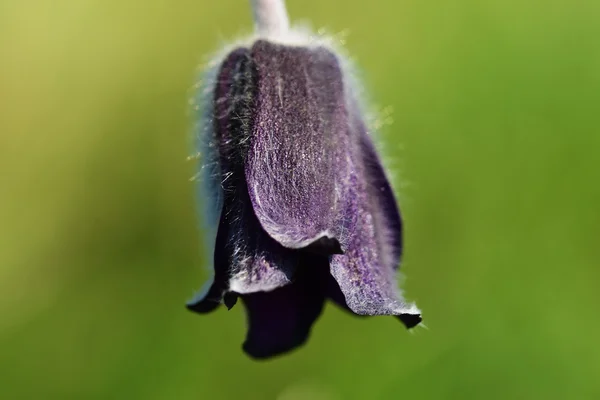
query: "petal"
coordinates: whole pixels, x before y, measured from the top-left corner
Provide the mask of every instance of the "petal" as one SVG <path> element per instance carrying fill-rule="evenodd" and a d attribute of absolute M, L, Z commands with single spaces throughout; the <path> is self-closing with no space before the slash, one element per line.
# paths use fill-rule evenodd
<path fill-rule="evenodd" d="M 348 139 L 348 126 L 341 72 L 336 57 L 322 46 L 313 48 L 284 46 L 263 41 L 257 41 L 252 48 L 252 57 L 255 63 L 258 82 L 256 96 L 256 113 L 245 166 L 245 173 L 253 208 L 262 226 L 269 235 L 287 248 L 320 247 L 323 253 L 330 254 L 341 252 L 337 236 L 333 229 L 343 204 L 342 200 L 345 196 L 343 181 L 348 174 L 349 167 L 345 152 Z"/>
<path fill-rule="evenodd" d="M 216 241 L 214 260 L 215 274 L 210 286 L 206 286 L 187 306 L 190 310 L 200 313 L 205 313 L 213 310 L 221 303 L 228 292 L 243 294 L 261 291 L 269 291 L 291 283 L 299 258 L 290 250 L 283 247 L 263 231 L 249 207 L 238 209 L 226 207 L 232 212 L 222 214 Z"/>
<path fill-rule="evenodd" d="M 337 281 L 344 296 L 347 307 L 357 314 L 366 315 L 397 315 L 408 328 L 420 323 L 420 312 L 415 305 L 405 302 L 397 286 L 397 270 L 401 253 L 401 242 L 402 226 L 400 216 L 392 190 L 364 125 L 356 112 L 353 119 L 352 130 L 356 150 L 352 156 L 353 166 L 349 181 L 349 193 L 344 211 L 344 231 L 348 234 L 343 239 L 345 254 L 331 257 L 331 273 Z"/>
<path fill-rule="evenodd" d="M 338 283 L 343 294 L 347 305 L 353 312 L 363 315 L 395 315 L 402 316 L 401 320 L 409 320 L 420 313 L 415 305 L 406 303 L 402 297 L 398 288 L 396 271 L 381 262 L 380 250 L 377 246 L 376 229 L 373 216 L 368 212 L 364 205 L 354 204 L 349 212 L 358 211 L 357 222 L 352 227 L 354 232 L 346 246 L 344 255 L 334 255 L 331 259 L 331 273 Z M 362 193 L 359 197 L 366 197 Z"/>
<path fill-rule="evenodd" d="M 344 310 L 358 316 L 365 317 L 370 316 L 370 314 L 357 314 L 349 307 L 343 294 L 336 280 L 330 275 L 330 281 L 328 282 L 327 293 L 326 297 L 332 301 L 338 306 Z M 411 328 L 417 325 L 422 321 L 422 316 L 418 313 L 402 313 L 396 316 L 407 328 Z"/>
<path fill-rule="evenodd" d="M 223 215 L 221 223 L 224 227 L 223 241 L 219 241 L 218 236 L 215 252 L 215 268 L 228 271 L 228 290 L 241 294 L 251 293 L 261 291 L 269 291 L 288 284 L 292 281 L 298 262 L 298 257 L 293 251 L 283 247 L 263 231 L 253 213 L 246 192 L 246 198 L 241 193 L 239 197 L 246 206 L 241 209 L 231 208 L 232 212 L 227 215 Z"/>
<path fill-rule="evenodd" d="M 215 89 L 214 109 L 215 137 L 216 146 L 219 150 L 221 181 L 223 193 L 223 202 L 214 250 L 214 278 L 210 286 L 187 305 L 189 309 L 199 312 L 213 311 L 223 299 L 227 292 L 242 294 L 272 290 L 290 283 L 297 263 L 297 257 L 272 238 L 263 230 L 252 209 L 243 170 L 244 150 L 250 127 L 251 111 L 254 107 L 255 77 L 255 68 L 247 49 L 240 48 L 231 53 L 222 64 Z"/>
<path fill-rule="evenodd" d="M 327 282 L 326 297 L 332 301 L 338 306 L 343 309 L 356 315 L 353 310 L 349 307 L 337 281 L 330 274 Z M 420 314 L 413 314 L 405 313 L 396 316 L 407 328 L 411 328 L 419 324 L 422 319 Z M 363 314 L 359 314 L 357 315 L 365 317 L 369 315 Z"/>
<path fill-rule="evenodd" d="M 289 351 L 303 344 L 308 338 L 312 325 L 321 313 L 324 302 L 327 279 L 329 275 L 327 258 L 323 257 L 308 255 L 302 260 L 295 281 L 290 285 L 268 292 L 253 293 L 249 295 L 241 296 L 247 310 L 247 316 L 249 328 L 243 347 L 244 351 L 254 358 L 266 358 Z"/>

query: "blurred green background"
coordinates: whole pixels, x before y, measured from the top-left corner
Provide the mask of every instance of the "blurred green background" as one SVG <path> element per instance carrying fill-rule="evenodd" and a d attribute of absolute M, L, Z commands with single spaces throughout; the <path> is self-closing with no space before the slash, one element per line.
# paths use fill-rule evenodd
<path fill-rule="evenodd" d="M 188 136 L 192 122 L 187 109 L 198 65 L 222 43 L 252 30 L 248 1 L 86 0 L 1 0 L 0 5 L 0 398 L 5 399 L 550 399 L 600 399 L 600 269 L 600 2 L 591 0 L 496 0 L 416 1 L 288 0 L 292 20 L 307 20 L 332 32 L 349 31 L 345 46 L 361 68 L 376 111 L 394 109 L 380 133 L 406 220 L 405 290 L 422 308 L 428 328 L 409 333 L 393 318 L 356 319 L 328 305 L 304 349 L 268 362 L 252 362 L 239 349 L 245 333 L 243 307 L 200 317 L 184 310 L 184 303 L 206 279 L 201 233 L 197 228 Z"/>

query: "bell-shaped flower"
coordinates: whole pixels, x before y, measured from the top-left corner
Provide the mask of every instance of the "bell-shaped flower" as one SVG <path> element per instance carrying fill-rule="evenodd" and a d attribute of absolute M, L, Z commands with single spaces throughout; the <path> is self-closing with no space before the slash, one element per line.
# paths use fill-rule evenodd
<path fill-rule="evenodd" d="M 331 48 L 317 42 L 287 44 L 263 37 L 231 51 L 215 64 L 213 75 L 203 93 L 202 122 L 198 131 L 204 176 L 200 192 L 208 206 L 207 219 L 215 224 L 213 279 L 198 296 L 187 305 L 189 309 L 201 313 L 212 311 L 223 303 L 230 309 L 239 298 L 246 308 L 249 328 L 243 350 L 253 357 L 264 358 L 291 350 L 305 342 L 327 298 L 358 315 L 394 315 L 410 329 L 421 321 L 420 310 L 404 300 L 397 286 L 397 276 L 402 250 L 402 221 L 394 194 L 360 109 L 355 88 L 340 56 Z"/>

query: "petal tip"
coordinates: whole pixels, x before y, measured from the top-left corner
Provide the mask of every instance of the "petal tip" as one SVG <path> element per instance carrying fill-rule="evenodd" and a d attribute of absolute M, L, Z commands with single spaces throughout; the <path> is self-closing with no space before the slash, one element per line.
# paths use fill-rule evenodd
<path fill-rule="evenodd" d="M 201 290 L 190 300 L 186 304 L 186 308 L 191 311 L 202 314 L 212 312 L 221 304 L 219 287 L 214 282 L 214 277 L 207 282 L 205 284 Z"/>
<path fill-rule="evenodd" d="M 237 302 L 238 298 L 238 294 L 234 292 L 227 292 L 224 296 L 223 301 L 228 310 L 230 310 L 234 307 Z"/>
<path fill-rule="evenodd" d="M 420 313 L 418 314 L 404 313 L 406 314 L 401 314 L 396 317 L 405 325 L 407 329 L 409 329 L 413 328 L 418 325 L 422 322 L 422 317 Z"/>
<path fill-rule="evenodd" d="M 219 302 L 208 300 L 210 299 L 204 299 L 198 300 L 194 299 L 186 303 L 186 308 L 191 311 L 202 314 L 211 312 L 215 310 L 220 304 Z"/>

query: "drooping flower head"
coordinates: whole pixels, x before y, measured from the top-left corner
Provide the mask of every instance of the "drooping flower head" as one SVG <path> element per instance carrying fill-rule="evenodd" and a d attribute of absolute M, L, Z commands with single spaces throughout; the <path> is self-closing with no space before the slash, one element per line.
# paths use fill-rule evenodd
<path fill-rule="evenodd" d="M 189 309 L 201 313 L 212 311 L 222 304 L 230 308 L 241 298 L 248 315 L 248 333 L 243 348 L 251 357 L 266 358 L 290 350 L 304 343 L 327 298 L 359 315 L 395 315 L 410 329 L 422 320 L 416 305 L 406 303 L 397 287 L 397 273 L 402 251 L 402 223 L 395 197 L 362 115 L 354 86 L 341 56 L 323 41 L 289 31 L 283 2 L 272 0 L 254 1 L 258 36 L 220 56 L 207 75 L 205 86 L 200 95 L 201 121 L 197 134 L 203 175 L 200 194 L 207 206 L 205 221 L 216 228 L 214 235 L 214 278 L 197 297 L 188 304 Z"/>

